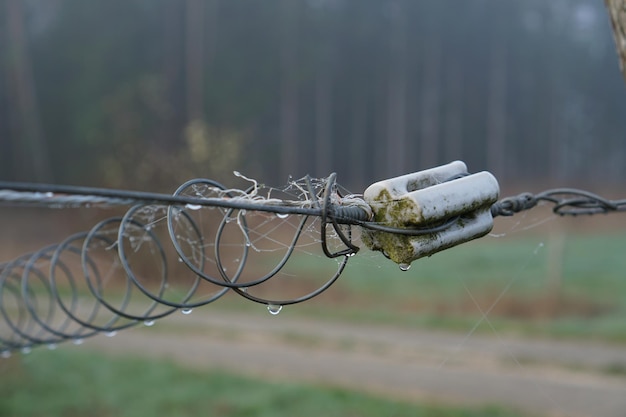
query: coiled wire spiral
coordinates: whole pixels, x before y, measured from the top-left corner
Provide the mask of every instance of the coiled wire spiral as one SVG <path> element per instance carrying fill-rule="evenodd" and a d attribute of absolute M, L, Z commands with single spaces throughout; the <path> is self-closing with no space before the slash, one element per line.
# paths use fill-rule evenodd
<path fill-rule="evenodd" d="M 399 228 L 373 222 L 371 209 L 359 196 L 341 195 L 335 173 L 321 181 L 307 177 L 293 182 L 283 191 L 264 187 L 236 172 L 234 174 L 254 184 L 244 191 L 226 188 L 213 180 L 197 179 L 186 182 L 171 195 L 80 187 L 0 182 L 0 200 L 3 204 L 65 208 L 91 206 L 132 206 L 123 216 L 103 219 L 88 231 L 72 235 L 60 243 L 0 264 L 0 356 L 9 356 L 14 349 L 26 352 L 39 345 L 54 347 L 61 342 L 70 340 L 79 345 L 85 338 L 102 333 L 113 336 L 117 331 L 142 323 L 150 327 L 156 320 L 180 310 L 187 315 L 194 308 L 211 303 L 230 291 L 256 303 L 266 304 L 270 313 L 277 314 L 283 306 L 309 300 L 326 290 L 338 279 L 349 259 L 360 250 L 354 243 L 353 226 L 381 232 L 415 236 L 440 232 L 457 222 L 456 217 L 433 226 Z M 626 200 L 609 200 L 585 191 L 567 188 L 550 190 L 537 194 L 525 193 L 496 202 L 491 208 L 491 216 L 509 216 L 534 207 L 541 202 L 553 204 L 555 215 L 593 214 L 626 211 Z M 324 257 L 338 260 L 321 280 L 307 275 L 294 286 L 294 275 L 301 277 L 303 271 L 290 272 L 288 261 L 293 258 L 296 247 L 310 255 L 313 248 L 321 248 Z M 273 291 L 286 289 L 288 296 L 275 297 Z"/>
<path fill-rule="evenodd" d="M 42 194 L 35 186 L 24 186 L 31 194 L 21 191 L 13 197 L 4 194 L 3 199 L 14 204 L 57 206 L 81 206 L 95 202 L 99 204 L 125 204 L 138 201 L 123 216 L 104 219 L 88 231 L 72 235 L 62 242 L 22 256 L 0 265 L 0 354 L 7 355 L 14 350 L 28 351 L 38 345 L 53 346 L 68 339 L 79 345 L 85 338 L 101 333 L 112 335 L 118 331 L 141 323 L 150 326 L 156 320 L 180 310 L 187 315 L 194 308 L 213 302 L 230 290 L 246 299 L 267 305 L 270 312 L 275 314 L 285 305 L 303 302 L 323 292 L 335 282 L 358 247 L 354 245 L 351 225 L 368 220 L 371 214 L 366 204 L 357 198 L 340 196 L 333 174 L 325 181 L 314 181 L 307 177 L 291 184 L 300 199 L 295 201 L 262 196 L 257 182 L 246 191 L 229 190 L 213 180 L 195 179 L 181 185 L 172 196 L 148 195 L 124 199 L 124 195 L 108 196 L 96 189 L 84 190 L 90 197 L 74 194 L 60 187 Z M 337 258 L 336 269 L 321 284 L 312 289 L 310 281 L 296 289 L 306 288 L 305 295 L 276 298 L 268 297 L 266 289 L 254 292 L 279 274 L 288 281 L 291 275 L 285 271 L 296 246 L 305 248 L 320 243 L 325 257 Z M 319 237 L 313 240 L 311 232 L 319 226 Z M 288 243 L 283 243 L 287 234 L 291 235 Z"/>

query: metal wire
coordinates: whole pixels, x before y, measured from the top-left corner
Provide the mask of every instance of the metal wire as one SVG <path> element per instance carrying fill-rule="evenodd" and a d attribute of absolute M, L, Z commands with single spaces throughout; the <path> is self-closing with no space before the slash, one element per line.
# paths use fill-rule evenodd
<path fill-rule="evenodd" d="M 173 195 L 82 187 L 17 183 L 0 183 L 0 205 L 55 208 L 131 206 L 122 217 L 114 217 L 101 221 L 88 231 L 71 236 L 59 244 L 50 246 L 0 265 L 0 352 L 4 353 L 19 349 L 26 351 L 38 345 L 53 346 L 68 339 L 80 344 L 85 338 L 101 333 L 112 335 L 122 329 L 142 323 L 149 324 L 180 309 L 184 313 L 217 300 L 230 290 L 249 300 L 267 305 L 270 312 L 275 312 L 283 306 L 302 302 L 318 295 L 327 289 L 338 279 L 348 261 L 359 249 L 352 241 L 352 225 L 366 221 L 372 216 L 368 205 L 356 196 L 342 196 L 336 183 L 336 174 L 331 174 L 326 180 L 314 180 L 308 177 L 295 184 L 300 198 L 291 200 L 260 196 L 257 182 L 247 190 L 230 190 L 215 181 L 204 179 L 191 180 L 180 186 Z M 317 220 L 319 224 L 319 240 L 324 254 L 330 258 L 341 258 L 334 273 L 320 286 L 299 297 L 274 298 L 252 293 L 253 289 L 275 277 L 284 269 L 305 231 Z M 246 266 L 255 248 L 251 242 L 256 226 L 249 222 L 260 213 L 271 213 L 270 220 L 263 216 L 264 224 L 290 216 L 299 219 L 293 223 L 294 234 L 275 265 L 266 272 L 252 278 Z M 181 286 L 181 273 L 172 274 L 173 254 L 188 271 Z M 214 225 L 209 226 L 195 215 L 207 208 Z M 236 245 L 229 241 L 227 230 L 240 234 Z M 110 294 L 106 285 L 113 280 L 118 287 Z M 166 233 L 157 231 L 156 224 L 166 224 Z M 345 247 L 336 250 L 336 240 Z M 240 249 L 233 257 L 233 247 Z M 172 291 L 176 280 L 177 292 Z"/>
<path fill-rule="evenodd" d="M 505 198 L 494 204 L 491 209 L 491 212 L 494 217 L 499 216 L 511 216 L 522 211 L 528 210 L 536 206 L 541 202 L 554 203 L 553 212 L 559 215 L 584 215 L 603 214 L 611 212 L 621 212 L 626 211 L 626 199 L 618 200 L 610 200 L 593 193 L 587 191 L 571 188 L 558 188 L 544 191 L 538 194 L 524 193 L 511 197 Z"/>
<path fill-rule="evenodd" d="M 182 184 L 172 195 L 86 187 L 0 182 L 0 205 L 57 208 L 130 206 L 123 216 L 102 220 L 88 231 L 72 235 L 60 243 L 0 264 L 0 355 L 6 355 L 15 350 L 27 351 L 38 345 L 53 347 L 67 339 L 80 344 L 85 338 L 102 333 L 113 336 L 117 331 L 142 323 L 147 325 L 176 311 L 188 313 L 194 308 L 211 303 L 231 291 L 251 301 L 268 305 L 269 312 L 276 313 L 283 306 L 309 300 L 329 288 L 342 273 L 349 259 L 360 250 L 353 240 L 353 226 L 378 231 L 414 236 L 442 232 L 458 221 L 456 217 L 435 225 L 418 228 L 397 228 L 371 221 L 372 209 L 358 196 L 341 194 L 334 173 L 321 181 L 306 177 L 289 185 L 296 191 L 283 198 L 260 194 L 263 187 L 252 180 L 253 185 L 246 190 L 228 189 L 219 183 L 208 179 L 195 179 Z M 336 270 L 320 285 L 301 296 L 276 298 L 255 291 L 283 272 L 305 234 L 310 234 L 314 227 L 319 232 L 316 241 L 326 258 L 338 258 Z M 626 200 L 609 200 L 582 190 L 564 188 L 544 191 L 538 194 L 525 193 L 500 200 L 491 207 L 492 216 L 509 216 L 534 207 L 541 202 L 554 204 L 553 212 L 562 215 L 591 214 L 626 211 Z M 274 264 L 262 272 L 251 258 L 263 251 L 257 240 L 265 240 L 282 249 L 269 251 Z M 283 221 L 289 215 L 291 220 L 289 226 L 293 234 L 286 244 L 282 236 L 274 239 L 274 220 Z M 205 211 L 210 222 L 201 216 Z M 239 240 L 233 241 L 233 232 Z"/>

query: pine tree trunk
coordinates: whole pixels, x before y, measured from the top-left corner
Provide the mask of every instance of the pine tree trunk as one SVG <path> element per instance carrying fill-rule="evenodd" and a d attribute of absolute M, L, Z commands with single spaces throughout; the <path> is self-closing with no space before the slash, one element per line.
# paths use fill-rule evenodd
<path fill-rule="evenodd" d="M 316 133 L 315 136 L 315 171 L 314 175 L 321 177 L 328 175 L 333 169 L 333 165 L 332 157 L 334 153 L 332 149 L 332 82 L 330 70 L 327 61 L 318 71 L 316 78 L 315 111 L 316 111 L 315 128 Z"/>
<path fill-rule="evenodd" d="M 177 0 L 165 0 L 163 9 L 162 68 L 162 80 L 164 91 L 164 97 L 167 107 L 167 111 L 162 120 L 162 126 L 157 133 L 157 139 L 161 148 L 166 149 L 176 147 L 182 137 L 182 132 L 186 121 L 184 92 L 182 75 L 184 59 L 183 47 L 183 12 L 185 4 Z"/>
<path fill-rule="evenodd" d="M 464 92 L 464 77 L 463 68 L 455 65 L 448 64 L 446 68 L 447 72 L 445 87 L 445 93 L 447 98 L 444 131 L 444 155 L 446 161 L 450 161 L 460 159 L 463 154 L 463 114 Z"/>
<path fill-rule="evenodd" d="M 487 167 L 500 178 L 504 178 L 506 131 L 506 120 L 507 114 L 506 110 L 507 94 L 507 66 L 506 47 L 502 39 L 494 39 L 491 51 L 491 57 L 487 111 Z"/>
<path fill-rule="evenodd" d="M 386 169 L 389 175 L 398 175 L 406 173 L 407 149 L 407 87 L 408 83 L 407 70 L 407 55 L 407 35 L 408 25 L 404 1 L 397 0 L 392 4 L 393 18 L 390 37 L 391 61 L 389 72 L 388 89 L 387 140 L 389 145 L 386 149 Z"/>
<path fill-rule="evenodd" d="M 298 105 L 297 58 L 298 6 L 299 2 L 291 0 L 283 0 L 281 9 L 282 15 L 282 27 L 280 51 L 280 65 L 281 69 L 280 94 L 280 174 L 283 180 L 292 175 L 298 175 L 297 169 L 298 163 Z"/>
<path fill-rule="evenodd" d="M 23 2 L 19 0 L 6 0 L 6 20 L 9 43 L 9 84 L 11 88 L 9 101 L 14 109 L 16 117 L 15 125 L 11 129 L 13 133 L 14 166 L 18 171 L 18 178 L 47 182 L 53 182 L 46 142 L 41 125 L 32 65 L 30 57 L 26 32 L 24 26 L 24 17 Z"/>
<path fill-rule="evenodd" d="M 362 182 L 367 178 L 372 178 L 376 172 L 368 172 L 367 166 L 368 164 L 367 154 L 369 153 L 367 149 L 368 139 L 368 105 L 366 96 L 362 91 L 355 89 L 356 91 L 352 99 L 351 114 L 351 132 L 350 137 L 351 148 L 350 167 L 350 179 L 351 183 L 361 186 L 367 185 Z"/>
<path fill-rule="evenodd" d="M 423 62 L 422 94 L 420 118 L 420 134 L 421 138 L 420 147 L 420 169 L 425 169 L 432 166 L 437 163 L 440 131 L 440 104 L 441 98 L 440 79 L 442 55 L 440 42 L 433 33 L 433 38 L 428 40 L 425 46 L 425 52 Z"/>
<path fill-rule="evenodd" d="M 187 117 L 189 123 L 198 120 L 202 121 L 204 118 L 204 105 L 203 101 L 204 93 L 204 53 L 205 49 L 204 40 L 204 20 L 205 2 L 202 0 L 187 0 L 186 33 L 186 67 Z"/>

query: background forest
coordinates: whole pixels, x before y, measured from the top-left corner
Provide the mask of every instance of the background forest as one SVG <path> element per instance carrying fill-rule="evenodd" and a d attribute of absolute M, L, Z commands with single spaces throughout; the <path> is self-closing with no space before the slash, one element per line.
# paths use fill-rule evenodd
<path fill-rule="evenodd" d="M 273 185 L 283 185 L 289 176 L 339 174 L 339 182 L 357 193 L 374 180 L 423 169 L 455 159 L 464 159 L 473 171 L 487 169 L 507 183 L 622 184 L 626 169 L 626 93 L 618 66 L 607 13 L 600 0 L 262 0 L 0 0 L 0 179 L 99 185 L 167 191 L 190 177 L 212 177 L 228 184 L 235 169 Z"/>

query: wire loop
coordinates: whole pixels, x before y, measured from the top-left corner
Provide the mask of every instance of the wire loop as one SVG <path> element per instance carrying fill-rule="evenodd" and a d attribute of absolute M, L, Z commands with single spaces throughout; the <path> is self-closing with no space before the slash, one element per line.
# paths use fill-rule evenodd
<path fill-rule="evenodd" d="M 64 186 L 50 186 L 19 184 L 9 187 L 0 183 L 0 201 L 13 205 L 64 207 L 131 205 L 122 217 L 113 217 L 99 222 L 88 231 L 70 236 L 62 242 L 0 265 L 0 351 L 27 350 L 39 345 L 55 345 L 68 339 L 80 344 L 84 339 L 97 334 L 114 335 L 117 331 L 142 323 L 148 325 L 179 310 L 184 313 L 217 300 L 230 290 L 251 301 L 272 306 L 290 305 L 311 299 L 329 288 L 341 276 L 349 257 L 360 249 L 353 243 L 352 225 L 367 219 L 370 215 L 358 198 L 351 197 L 344 202 L 336 184 L 336 175 L 332 174 L 323 181 L 307 178 L 293 184 L 298 198 L 291 200 L 260 196 L 261 187 L 256 183 L 247 190 L 231 190 L 210 179 L 195 179 L 182 184 L 172 196 Z M 303 237 L 318 222 L 323 253 L 330 258 L 342 257 L 335 272 L 316 288 L 296 297 L 267 297 L 263 291 L 253 291 L 283 272 Z M 287 224 L 292 231 L 292 237 L 285 243 L 279 242 L 283 252 L 266 272 L 261 272 L 252 257 L 263 251 L 259 241 L 264 239 L 276 244 L 284 235 L 284 231 L 273 237 L 276 224 Z M 330 249 L 332 239 L 334 247 L 340 244 L 345 248 Z M 256 232 L 263 226 L 270 231 Z M 293 216 L 291 221 L 284 219 L 289 215 Z"/>
<path fill-rule="evenodd" d="M 461 219 L 457 216 L 421 228 L 402 228 L 372 221 L 372 209 L 361 197 L 353 195 L 342 196 L 334 172 L 327 179 L 317 180 L 307 177 L 291 183 L 284 199 L 276 197 L 274 188 L 262 195 L 263 186 L 240 174 L 236 175 L 255 184 L 246 190 L 229 189 L 210 179 L 194 179 L 183 184 L 171 195 L 84 187 L 0 182 L 0 205 L 46 207 L 50 208 L 130 206 L 123 216 L 100 221 L 88 231 L 72 235 L 62 242 L 0 264 L 0 353 L 29 349 L 39 345 L 53 346 L 68 339 L 79 345 L 85 338 L 102 333 L 111 335 L 120 330 L 142 323 L 148 325 L 179 310 L 187 315 L 192 309 L 216 301 L 230 290 L 251 301 L 268 305 L 276 311 L 280 306 L 299 303 L 319 295 L 335 283 L 347 264 L 349 258 L 360 250 L 354 242 L 353 227 L 409 236 L 418 236 L 444 232 Z M 287 267 L 301 241 L 315 229 L 319 231 L 317 243 L 326 257 L 339 259 L 336 270 L 318 286 L 303 295 L 283 298 L 267 296 L 260 288 L 279 275 L 288 276 Z M 543 202 L 553 204 L 553 213 L 561 215 L 591 214 L 626 211 L 626 200 L 610 200 L 586 191 L 568 188 L 558 188 L 536 194 L 526 193 L 502 199 L 491 206 L 491 216 L 509 216 L 534 207 Z M 277 232 L 279 223 L 288 227 L 292 236 L 283 244 L 285 232 Z M 270 252 L 271 262 L 258 263 L 255 257 Z M 267 264 L 265 273 L 259 267 Z"/>

